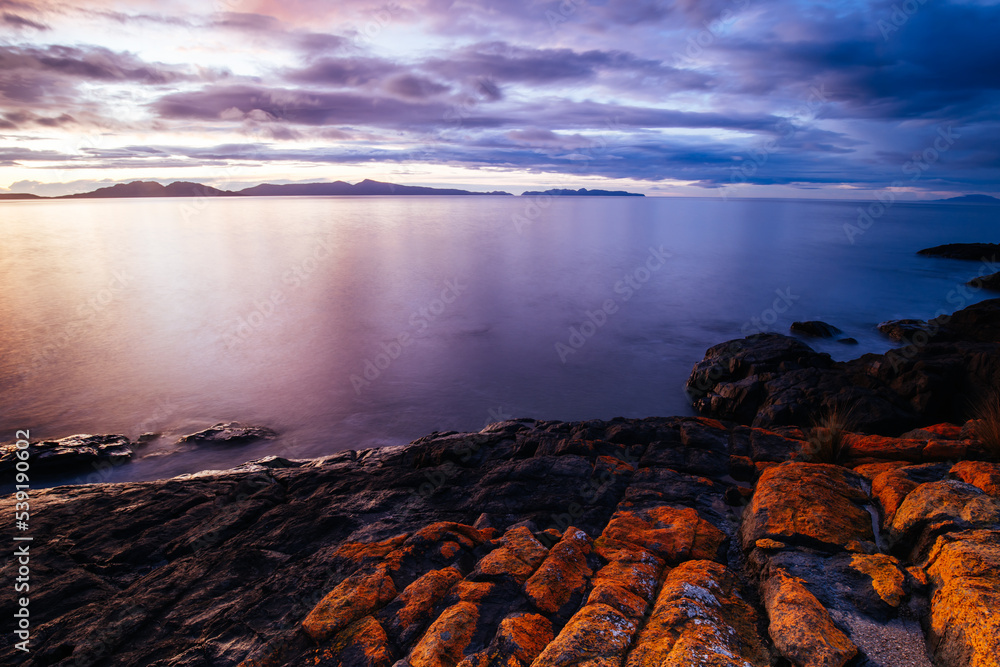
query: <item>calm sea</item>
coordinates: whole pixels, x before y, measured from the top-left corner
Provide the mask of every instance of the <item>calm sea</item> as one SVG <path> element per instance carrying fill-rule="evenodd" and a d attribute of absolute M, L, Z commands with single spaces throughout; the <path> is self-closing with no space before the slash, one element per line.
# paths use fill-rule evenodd
<path fill-rule="evenodd" d="M 233 465 L 267 454 L 311 458 L 345 449 L 404 443 L 435 430 L 474 430 L 510 416 L 565 420 L 691 414 L 681 386 L 708 346 L 758 330 L 786 331 L 792 320 L 824 319 L 861 343 L 854 347 L 828 341 L 815 346 L 841 359 L 889 349 L 874 325 L 889 318 L 932 316 L 990 296 L 960 290 L 981 269 L 977 264 L 915 256 L 920 248 L 948 242 L 1000 241 L 1000 207 L 897 203 L 857 228 L 859 203 L 775 200 L 560 198 L 537 207 L 527 198 L 361 198 L 161 199 L 0 203 L 0 441 L 13 440 L 16 429 L 30 429 L 33 438 L 85 433 L 162 433 L 131 464 L 99 474 L 105 480 L 149 479 Z M 231 448 L 176 448 L 177 436 L 229 419 L 269 426 L 283 434 L 278 441 Z"/>

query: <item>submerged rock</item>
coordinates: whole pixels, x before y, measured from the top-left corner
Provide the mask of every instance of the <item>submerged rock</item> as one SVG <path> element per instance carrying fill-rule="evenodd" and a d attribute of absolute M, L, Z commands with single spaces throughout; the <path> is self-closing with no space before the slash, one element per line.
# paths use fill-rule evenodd
<path fill-rule="evenodd" d="M 810 337 L 821 338 L 831 338 L 843 332 L 839 328 L 821 321 L 795 321 L 790 326 L 791 332 Z"/>
<path fill-rule="evenodd" d="M 214 444 L 243 444 L 258 440 L 276 438 L 278 434 L 269 428 L 257 426 L 246 426 L 238 422 L 230 422 L 226 423 L 218 423 L 211 427 L 195 433 L 181 437 L 177 442 L 181 443 Z"/>

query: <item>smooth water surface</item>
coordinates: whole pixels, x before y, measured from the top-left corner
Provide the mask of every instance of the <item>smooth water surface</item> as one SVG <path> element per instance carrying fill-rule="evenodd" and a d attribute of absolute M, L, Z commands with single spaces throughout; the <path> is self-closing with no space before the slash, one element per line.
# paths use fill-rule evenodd
<path fill-rule="evenodd" d="M 31 429 L 31 437 L 60 437 L 76 433 L 163 433 L 130 464 L 100 475 L 101 480 L 149 479 L 233 465 L 268 454 L 309 458 L 352 448 L 404 443 L 435 430 L 476 430 L 510 415 L 563 420 L 691 414 L 681 384 L 709 346 L 763 328 L 785 332 L 793 320 L 824 319 L 860 341 L 857 347 L 827 341 L 815 346 L 842 359 L 890 347 L 874 328 L 883 319 L 932 316 L 990 296 L 958 291 L 981 270 L 979 264 L 916 256 L 916 249 L 948 242 L 999 241 L 998 207 L 936 204 L 895 204 L 851 243 L 843 225 L 857 221 L 859 204 L 846 202 L 625 198 L 557 198 L 536 209 L 528 198 L 494 197 L 163 199 L 0 203 L 0 441 L 13 440 L 16 429 Z M 233 448 L 176 449 L 176 437 L 225 419 L 270 426 L 282 434 L 281 440 Z"/>

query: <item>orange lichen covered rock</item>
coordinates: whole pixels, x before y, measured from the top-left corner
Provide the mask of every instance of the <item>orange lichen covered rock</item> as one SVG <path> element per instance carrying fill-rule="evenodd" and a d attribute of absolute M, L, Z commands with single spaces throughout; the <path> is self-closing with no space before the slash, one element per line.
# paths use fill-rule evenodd
<path fill-rule="evenodd" d="M 1000 531 L 977 530 L 940 536 L 930 553 L 927 571 L 933 587 L 931 604 L 930 637 L 934 655 L 938 664 L 977 667 L 995 667 L 1000 661 L 1000 562 Z"/>
<path fill-rule="evenodd" d="M 759 539 L 765 538 L 788 544 L 800 544 L 834 550 L 843 550 L 851 542 L 875 541 L 870 514 L 858 504 L 869 502 L 859 476 L 844 468 L 827 464 L 787 463 L 765 471 L 758 482 L 754 496 L 745 514 L 740 532 L 743 548 L 749 552 Z"/>
<path fill-rule="evenodd" d="M 305 664 L 320 667 L 388 667 L 393 663 L 386 634 L 380 624 L 372 616 L 366 616 L 339 633 L 329 645 L 316 650 L 312 655 L 305 658 Z"/>
<path fill-rule="evenodd" d="M 663 560 L 645 550 L 614 540 L 604 539 L 601 555 L 610 561 L 607 565 L 600 569 L 591 581 L 593 588 L 588 599 L 588 604 L 605 604 L 619 611 L 629 618 L 641 618 L 651 602 L 664 564 Z"/>
<path fill-rule="evenodd" d="M 423 575 L 404 589 L 394 603 L 399 608 L 395 610 L 395 622 L 400 632 L 404 633 L 414 625 L 425 621 L 436 604 L 441 601 L 455 583 L 462 579 L 462 573 L 453 566 L 439 570 L 433 570 Z"/>
<path fill-rule="evenodd" d="M 849 433 L 844 435 L 845 448 L 851 459 L 858 462 L 897 461 L 921 462 L 927 441 L 922 439 L 908 439 L 866 434 Z"/>
<path fill-rule="evenodd" d="M 872 496 L 878 500 L 881 506 L 884 525 L 891 525 L 897 511 L 907 496 L 920 485 L 920 482 L 913 480 L 903 472 L 903 467 L 884 472 L 873 479 L 871 490 Z"/>
<path fill-rule="evenodd" d="M 737 578 L 727 567 L 711 561 L 689 561 L 671 570 L 664 582 L 654 608 L 626 662 L 626 667 L 659 667 L 663 665 L 693 665 L 717 667 L 745 667 L 749 665 L 763 667 L 770 665 L 770 655 L 757 633 L 757 613 L 739 594 Z"/>
<path fill-rule="evenodd" d="M 606 605 L 620 612 L 625 616 L 631 619 L 637 620 L 643 617 L 649 605 L 648 601 L 620 585 L 610 580 L 601 580 L 596 583 L 587 600 L 587 604 L 601 604 Z"/>
<path fill-rule="evenodd" d="M 414 538 L 419 538 L 431 542 L 440 542 L 444 540 L 457 542 L 467 549 L 487 541 L 479 530 L 471 526 L 452 522 L 435 522 L 421 529 L 414 534 Z"/>
<path fill-rule="evenodd" d="M 955 440 L 932 440 L 927 443 L 923 451 L 922 456 L 923 461 L 946 461 L 966 458 L 975 447 L 969 441 Z"/>
<path fill-rule="evenodd" d="M 871 577 L 873 588 L 883 601 L 893 607 L 898 607 L 906 594 L 904 586 L 906 578 L 900 563 L 896 558 L 882 554 L 853 554 L 850 567 Z"/>
<path fill-rule="evenodd" d="M 721 550 L 726 540 L 726 535 L 712 524 L 701 518 L 693 508 L 662 505 L 642 510 L 617 510 L 596 543 L 608 540 L 629 543 L 650 551 L 669 562 L 679 562 L 690 559 L 719 559 Z"/>
<path fill-rule="evenodd" d="M 919 557 L 929 549 L 932 541 L 942 532 L 972 528 L 993 527 L 1000 523 L 1000 499 L 986 494 L 978 488 L 957 480 L 946 480 L 922 484 L 908 495 L 893 518 L 889 534 L 890 542 L 897 548 L 912 554 L 912 562 L 919 562 Z"/>
<path fill-rule="evenodd" d="M 550 551 L 541 565 L 525 584 L 525 592 L 537 608 L 546 613 L 556 613 L 576 596 L 582 595 L 592 572 L 587 563 L 587 556 L 591 551 L 591 539 L 582 531 L 571 526 L 563 533 L 562 538 Z"/>
<path fill-rule="evenodd" d="M 411 651 L 408 660 L 412 667 L 441 667 L 447 665 L 455 665 L 463 659 L 465 650 L 474 636 L 479 616 L 479 609 L 476 604 L 469 602 L 459 602 L 446 609 L 431 625 Z"/>
<path fill-rule="evenodd" d="M 501 665 L 505 667 L 528 667 L 554 638 L 552 625 L 549 620 L 539 614 L 516 614 L 503 619 L 492 643 L 489 648 L 463 660 L 458 667 L 489 667 Z"/>
<path fill-rule="evenodd" d="M 885 472 L 895 470 L 910 465 L 907 461 L 888 461 L 886 462 L 872 463 L 864 464 L 853 467 L 853 471 L 870 481 L 874 481 L 879 475 Z"/>
<path fill-rule="evenodd" d="M 963 436 L 963 427 L 949 423 L 940 423 L 942 424 L 933 425 L 914 430 L 904 434 L 900 437 L 906 438 L 948 440 L 960 440 Z"/>
<path fill-rule="evenodd" d="M 395 587 L 385 568 L 380 567 L 373 571 L 359 572 L 349 577 L 340 583 L 317 604 L 302 623 L 303 630 L 315 641 L 323 641 L 336 634 L 355 621 L 370 614 L 390 602 L 396 595 Z"/>
<path fill-rule="evenodd" d="M 825 667 L 842 667 L 858 653 L 857 648 L 850 640 L 834 623 L 829 613 L 816 597 L 807 590 L 802 581 L 778 570 L 764 584 L 762 588 L 764 602 L 769 618 L 769 633 L 777 649 L 795 665 L 821 665 Z"/>
<path fill-rule="evenodd" d="M 524 583 L 541 563 L 547 554 L 545 547 L 534 537 L 529 529 L 523 526 L 518 526 L 507 531 L 501 539 L 502 546 L 494 550 L 481 559 L 476 568 L 476 575 L 489 575 L 493 576 L 508 575 L 520 583 Z"/>
<path fill-rule="evenodd" d="M 361 562 L 367 559 L 381 559 L 400 546 L 408 539 L 409 535 L 404 533 L 382 541 L 369 543 L 358 543 L 350 542 L 342 544 L 333 554 L 333 558 L 339 558 L 356 562 Z"/>
<path fill-rule="evenodd" d="M 902 438 L 854 433 L 849 433 L 844 435 L 845 450 L 853 461 L 860 463 L 887 461 L 922 462 L 927 443 L 925 439 Z"/>
<path fill-rule="evenodd" d="M 950 474 L 957 478 L 982 490 L 986 493 L 995 496 L 1000 496 L 1000 464 L 977 461 L 961 461 L 951 468 Z"/>
<path fill-rule="evenodd" d="M 532 667 L 542 667 L 605 666 L 620 665 L 624 653 L 631 643 L 638 624 L 609 606 L 601 604 L 588 604 L 575 614 L 559 634 L 532 663 Z"/>

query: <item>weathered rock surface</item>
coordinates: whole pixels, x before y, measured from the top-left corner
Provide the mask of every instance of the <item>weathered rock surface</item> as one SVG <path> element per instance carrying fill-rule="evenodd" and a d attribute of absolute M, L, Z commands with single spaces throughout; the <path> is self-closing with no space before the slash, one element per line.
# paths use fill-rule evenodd
<path fill-rule="evenodd" d="M 52 441 L 31 442 L 27 448 L 29 468 L 35 473 L 47 473 L 71 471 L 91 472 L 95 465 L 116 465 L 129 461 L 134 454 L 132 444 L 127 437 L 120 435 L 75 435 Z M 9 473 L 14 470 L 18 460 L 16 445 L 11 444 L 0 447 L 0 473 Z"/>
<path fill-rule="evenodd" d="M 685 387 L 694 407 L 705 415 L 765 428 L 787 425 L 806 427 L 820 422 L 826 415 L 840 413 L 851 429 L 867 433 L 893 435 L 933 423 L 965 421 L 969 408 L 992 388 L 1000 385 L 1000 298 L 977 303 L 953 314 L 904 327 L 899 321 L 891 331 L 905 346 L 882 355 L 868 354 L 849 362 L 834 362 L 828 355 L 816 352 L 799 340 L 777 334 L 758 334 L 712 347 L 692 371 Z"/>
<path fill-rule="evenodd" d="M 944 535 L 938 539 L 929 558 L 927 570 L 933 590 L 931 609 L 930 635 L 933 654 L 940 665 L 968 665 L 972 667 L 985 667 L 997 664 L 1000 653 L 1000 533 L 995 530 L 978 530 L 964 533 Z"/>
<path fill-rule="evenodd" d="M 227 445 L 234 444 L 243 444 L 263 439 L 273 439 L 278 435 L 274 430 L 265 427 L 244 425 L 238 422 L 229 422 L 227 423 L 220 423 L 198 432 L 181 437 L 178 442 L 210 445 L 215 444 Z"/>
<path fill-rule="evenodd" d="M 494 424 L 478 433 L 430 435 L 409 446 L 346 452 L 313 461 L 262 460 L 227 471 L 208 472 L 157 482 L 63 487 L 31 492 L 31 654 L 18 651 L 9 632 L 0 637 L 0 663 L 15 665 L 147 665 L 158 667 L 334 665 L 344 667 L 587 667 L 815 665 L 890 666 L 886 654 L 906 655 L 908 663 L 924 667 L 928 651 L 942 664 L 986 664 L 995 655 L 1000 499 L 990 493 L 996 468 L 972 461 L 923 463 L 941 442 L 975 451 L 970 429 L 951 424 L 928 426 L 903 439 L 850 435 L 863 454 L 842 466 L 798 461 L 807 437 L 801 428 L 760 429 L 703 417 L 565 423 L 522 420 Z M 12 524 L 16 497 L 0 499 L 0 520 Z M 12 616 L 15 602 L 0 596 L 0 616 Z M 16 564 L 7 560 L 0 576 L 12 581 Z"/>

